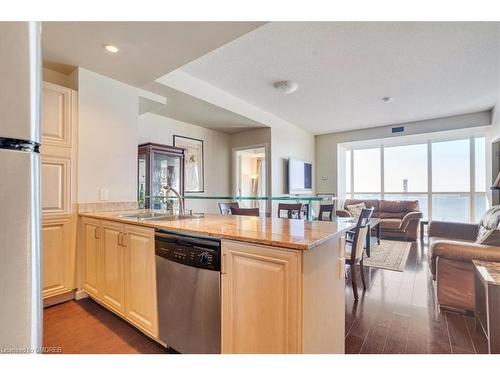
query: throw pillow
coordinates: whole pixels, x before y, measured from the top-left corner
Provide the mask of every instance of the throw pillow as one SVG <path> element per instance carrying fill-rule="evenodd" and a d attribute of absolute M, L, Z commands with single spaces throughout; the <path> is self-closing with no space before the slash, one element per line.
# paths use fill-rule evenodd
<path fill-rule="evenodd" d="M 490 236 L 499 226 L 500 222 L 500 206 L 494 206 L 486 212 L 483 217 L 479 225 L 478 235 L 475 243 L 483 244 Z"/>
<path fill-rule="evenodd" d="M 346 207 L 350 214 L 354 217 L 359 217 L 363 208 L 364 210 L 366 207 L 365 203 L 358 203 L 360 204 L 348 205 Z"/>

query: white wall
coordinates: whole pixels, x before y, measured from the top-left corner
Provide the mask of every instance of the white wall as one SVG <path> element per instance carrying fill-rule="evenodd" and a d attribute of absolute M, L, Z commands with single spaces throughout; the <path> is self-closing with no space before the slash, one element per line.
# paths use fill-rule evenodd
<path fill-rule="evenodd" d="M 185 194 L 188 195 L 223 196 L 230 195 L 231 162 L 230 157 L 231 152 L 229 135 L 221 132 L 208 129 L 150 113 L 139 115 L 138 130 L 138 144 L 142 143 L 153 142 L 168 145 L 173 145 L 173 135 L 179 135 L 204 140 L 204 177 L 205 191 L 201 193 Z M 186 199 L 186 208 L 191 209 L 196 212 L 215 213 L 219 212 L 217 204 L 219 200 L 194 200 Z"/>
<path fill-rule="evenodd" d="M 271 194 L 278 195 L 286 193 L 285 176 L 286 169 L 284 161 L 291 157 L 306 160 L 315 161 L 315 142 L 314 135 L 272 114 L 210 84 L 179 70 L 177 70 L 161 78 L 161 83 L 180 91 L 187 93 L 213 104 L 234 112 L 263 124 L 271 128 L 271 168 L 272 172 L 271 183 Z M 313 190 L 317 190 L 315 185 L 316 168 L 313 164 Z"/>
<path fill-rule="evenodd" d="M 411 135 L 422 134 L 489 125 L 491 124 L 491 111 L 485 111 L 476 113 L 429 120 L 402 124 L 406 130 L 402 133 L 392 133 L 391 130 L 395 125 L 364 129 L 346 132 L 325 134 L 316 136 L 316 192 L 333 192 L 337 193 L 337 147 L 340 143 L 396 137 Z"/>
<path fill-rule="evenodd" d="M 315 138 L 312 134 L 294 126 L 275 125 L 271 130 L 272 138 L 272 191 L 273 195 L 280 195 L 287 194 L 287 162 L 290 157 L 302 160 L 313 162 L 313 192 L 315 189 L 315 177 L 316 169 L 314 161 L 315 157 Z"/>
<path fill-rule="evenodd" d="M 138 110 L 138 89 L 120 82 L 87 70 L 79 68 L 78 75 L 78 180 L 78 203 L 100 202 L 100 189 L 108 190 L 108 200 L 114 202 L 137 201 L 137 144 L 138 134 L 137 130 Z"/>

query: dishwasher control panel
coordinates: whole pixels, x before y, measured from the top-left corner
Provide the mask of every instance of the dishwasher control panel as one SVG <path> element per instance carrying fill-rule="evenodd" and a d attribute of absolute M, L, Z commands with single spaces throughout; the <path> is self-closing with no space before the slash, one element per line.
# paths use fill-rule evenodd
<path fill-rule="evenodd" d="M 220 271 L 220 241 L 217 240 L 186 236 L 162 232 L 157 232 L 155 238 L 155 251 L 156 255 L 166 259 L 193 267 L 217 271 Z"/>

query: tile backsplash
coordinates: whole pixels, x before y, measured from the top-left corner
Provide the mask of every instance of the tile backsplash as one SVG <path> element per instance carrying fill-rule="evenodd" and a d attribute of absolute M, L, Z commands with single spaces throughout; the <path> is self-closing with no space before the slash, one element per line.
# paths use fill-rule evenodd
<path fill-rule="evenodd" d="M 78 213 L 95 212 L 118 211 L 129 210 L 134 210 L 138 209 L 138 201 L 134 201 L 130 202 L 107 202 L 85 203 L 78 203 Z"/>

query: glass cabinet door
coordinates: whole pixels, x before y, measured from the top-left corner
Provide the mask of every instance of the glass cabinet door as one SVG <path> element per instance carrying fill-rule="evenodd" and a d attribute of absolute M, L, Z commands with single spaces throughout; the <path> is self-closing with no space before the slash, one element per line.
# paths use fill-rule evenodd
<path fill-rule="evenodd" d="M 146 143 L 138 145 L 138 191 L 139 208 L 167 209 L 166 199 L 160 197 L 165 197 L 165 191 L 164 187 L 168 185 L 182 196 L 184 196 L 184 150 L 171 146 L 152 143 Z M 168 202 L 177 203 L 174 195 L 171 192 L 172 199 Z"/>
<path fill-rule="evenodd" d="M 146 184 L 147 171 L 146 160 L 147 155 L 144 153 L 138 155 L 138 198 L 139 208 L 145 208 Z"/>
<path fill-rule="evenodd" d="M 178 157 L 159 152 L 152 152 L 152 182 L 151 195 L 156 196 L 164 195 L 163 187 L 168 185 L 181 194 L 180 173 L 181 175 L 181 159 Z M 155 201 L 153 208 L 159 209 L 162 207 L 158 207 L 159 203 Z"/>

